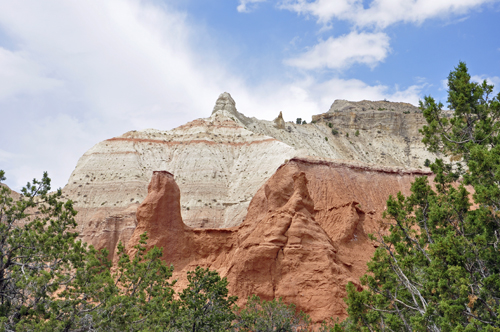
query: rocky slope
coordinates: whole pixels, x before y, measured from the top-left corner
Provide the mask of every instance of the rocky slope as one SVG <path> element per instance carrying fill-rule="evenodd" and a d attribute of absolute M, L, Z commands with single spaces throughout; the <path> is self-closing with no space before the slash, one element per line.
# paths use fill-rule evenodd
<path fill-rule="evenodd" d="M 136 224 L 135 211 L 139 203 L 143 201 L 147 193 L 147 186 L 153 171 L 164 170 L 174 173 L 182 192 L 181 209 L 186 225 L 200 227 L 228 227 L 238 225 L 244 219 L 248 205 L 256 191 L 274 172 L 281 163 L 297 154 L 295 149 L 271 137 L 257 134 L 245 128 L 238 118 L 240 114 L 236 111 L 234 102 L 228 94 L 223 94 L 218 100 L 210 117 L 193 121 L 170 131 L 153 130 L 135 131 L 99 143 L 81 157 L 64 190 L 66 197 L 73 199 L 78 210 L 79 230 L 84 240 L 99 247 L 106 246 L 112 251 L 118 240 L 126 242 Z"/>
<path fill-rule="evenodd" d="M 435 159 L 434 155 L 425 150 L 419 130 L 425 124 L 425 120 L 420 110 L 411 104 L 382 101 L 371 101 L 351 102 L 344 100 L 336 100 L 327 113 L 313 116 L 311 124 L 299 125 L 292 122 L 284 122 L 282 113 L 273 121 L 265 121 L 252 118 L 245 121 L 246 128 L 255 132 L 273 137 L 300 151 L 305 155 L 334 159 L 357 161 L 370 164 L 389 166 L 399 166 L 407 168 L 422 168 L 425 159 Z"/>
<path fill-rule="evenodd" d="M 373 252 L 375 245 L 365 234 L 380 232 L 380 221 L 387 197 L 400 191 L 408 195 L 411 181 L 417 176 L 430 174 L 423 166 L 424 160 L 436 158 L 424 150 L 418 130 L 425 122 L 417 108 L 405 103 L 335 101 L 328 112 L 314 117 L 311 124 L 299 124 L 285 121 L 281 112 L 273 122 L 247 117 L 237 111 L 235 102 L 228 93 L 219 96 L 210 117 L 196 120 L 169 131 L 151 129 L 131 132 L 99 143 L 82 156 L 63 191 L 65 197 L 76 201 L 78 228 L 83 240 L 99 248 L 108 248 L 113 259 L 118 240 L 132 248 L 142 233 L 147 230 L 150 239 L 148 244 L 163 247 L 165 260 L 175 266 L 175 278 L 179 279 L 178 287 L 184 287 L 186 272 L 199 265 L 217 270 L 230 281 L 230 293 L 240 296 L 241 305 L 249 295 L 256 294 L 265 299 L 281 297 L 287 302 L 295 303 L 317 321 L 333 316 L 345 318 L 345 286 L 348 281 L 356 282 L 366 270 L 366 264 Z"/>
<path fill-rule="evenodd" d="M 423 118 L 418 109 L 408 104 L 383 102 L 359 102 L 335 101 L 329 112 L 313 117 L 315 123 L 300 125 L 290 122 L 285 122 L 281 113 L 274 121 L 265 121 L 247 117 L 237 111 L 235 102 L 227 92 L 219 96 L 210 118 L 196 120 L 169 131 L 151 129 L 132 132 L 98 143 L 81 157 L 64 190 L 66 197 L 74 200 L 79 211 L 78 220 L 80 226 L 79 230 L 85 241 L 112 249 L 118 240 L 126 241 L 136 225 L 135 211 L 138 205 L 147 195 L 146 187 L 154 170 L 165 170 L 173 173 L 181 191 L 181 211 L 184 222 L 191 227 L 229 227 L 238 225 L 244 220 L 249 203 L 259 187 L 271 176 L 280 164 L 293 157 L 310 156 L 333 160 L 348 160 L 378 165 L 409 167 L 422 167 L 425 158 L 435 158 L 424 150 L 418 130 L 423 123 Z M 332 129 L 338 131 L 335 136 Z"/>
<path fill-rule="evenodd" d="M 401 191 L 407 194 L 410 182 L 417 176 L 427 174 L 422 171 L 408 171 L 392 168 L 371 167 L 309 159 L 295 158 L 281 166 L 277 171 L 257 192 L 250 204 L 246 220 L 238 227 L 219 229 L 190 228 L 182 222 L 181 205 L 182 194 L 172 174 L 164 171 L 154 172 L 148 190 L 148 195 L 137 211 L 138 224 L 128 244 L 129 249 L 136 245 L 143 231 L 149 233 L 148 247 L 154 245 L 164 248 L 164 260 L 175 267 L 174 278 L 179 279 L 177 287 L 184 288 L 186 272 L 198 265 L 217 270 L 228 279 L 231 293 L 239 296 L 241 305 L 250 294 L 256 294 L 265 300 L 281 296 L 285 301 L 297 304 L 298 308 L 309 313 L 315 322 L 333 316 L 342 318 L 346 316 L 345 305 L 342 299 L 345 295 L 345 286 L 350 280 L 359 286 L 359 277 L 366 271 L 366 263 L 374 250 L 374 243 L 366 236 L 379 230 L 379 222 L 388 195 Z"/>

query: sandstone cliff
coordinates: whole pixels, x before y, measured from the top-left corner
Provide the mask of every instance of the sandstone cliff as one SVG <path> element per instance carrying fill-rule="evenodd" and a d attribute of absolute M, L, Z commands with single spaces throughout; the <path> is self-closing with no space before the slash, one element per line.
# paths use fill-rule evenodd
<path fill-rule="evenodd" d="M 379 223 L 388 196 L 401 191 L 408 195 L 411 182 L 415 176 L 431 174 L 422 167 L 425 159 L 436 158 L 424 150 L 418 130 L 425 121 L 417 108 L 405 103 L 335 101 L 328 112 L 313 117 L 313 123 L 301 125 L 285 120 L 286 109 L 272 122 L 247 117 L 237 111 L 235 102 L 227 92 L 218 97 L 210 117 L 196 120 L 169 131 L 151 129 L 135 131 L 98 143 L 81 157 L 63 192 L 66 197 L 76 201 L 78 228 L 83 240 L 99 248 L 108 248 L 113 259 L 117 241 L 122 241 L 131 249 L 145 230 L 150 235 L 149 246 L 156 245 L 163 248 L 165 260 L 175 266 L 174 278 L 179 279 L 178 287 L 186 286 L 185 273 L 198 265 L 215 269 L 230 280 L 230 292 L 239 296 L 241 305 L 251 293 L 268 300 L 277 297 L 296 304 L 316 321 L 333 316 L 345 318 L 345 285 L 349 280 L 357 284 L 375 247 L 366 234 L 380 231 Z"/>
<path fill-rule="evenodd" d="M 378 221 L 384 209 L 387 196 L 402 191 L 407 194 L 410 182 L 417 176 L 428 174 L 422 171 L 409 171 L 386 167 L 375 167 L 310 159 L 295 158 L 281 166 L 257 192 L 250 203 L 246 219 L 240 226 L 222 229 L 192 228 L 183 224 L 181 210 L 182 192 L 177 185 L 172 174 L 165 171 L 154 172 L 148 188 L 148 195 L 137 211 L 138 224 L 128 244 L 129 249 L 134 246 L 143 232 L 148 232 L 149 237 L 148 246 L 155 245 L 164 248 L 164 260 L 175 267 L 174 278 L 180 279 L 177 286 L 181 288 L 186 285 L 185 274 L 198 265 L 215 269 L 228 278 L 231 293 L 239 296 L 241 305 L 253 293 L 265 299 L 281 297 L 287 302 L 294 302 L 300 309 L 309 313 L 315 322 L 334 316 L 342 318 L 346 316 L 345 305 L 342 299 L 345 295 L 345 285 L 349 280 L 359 285 L 359 277 L 366 271 L 366 263 L 374 249 L 374 245 L 365 234 L 376 232 L 379 228 Z"/>
<path fill-rule="evenodd" d="M 271 137 L 253 133 L 244 127 L 245 117 L 236 111 L 235 103 L 227 93 L 220 96 L 210 117 L 196 120 L 169 131 L 152 130 L 132 131 L 120 136 L 98 143 L 81 157 L 64 190 L 66 197 L 73 199 L 78 210 L 79 231 L 85 241 L 100 247 L 107 247 L 111 252 L 119 239 L 126 243 L 136 225 L 135 211 L 147 194 L 147 185 L 154 170 L 164 170 L 174 173 L 182 194 L 181 205 L 182 216 L 187 225 L 199 227 L 228 227 L 238 225 L 244 219 L 248 205 L 256 191 L 273 173 L 283 161 L 296 155 L 295 149 Z"/>
<path fill-rule="evenodd" d="M 329 160 L 349 160 L 375 165 L 410 167 L 422 167 L 425 158 L 435 158 L 423 149 L 418 131 L 424 121 L 418 109 L 409 104 L 382 102 L 359 102 L 335 101 L 329 112 L 314 117 L 315 123 L 300 125 L 285 121 L 282 113 L 272 122 L 247 117 L 237 111 L 235 102 L 227 92 L 219 96 L 210 118 L 199 119 L 169 131 L 151 129 L 132 132 L 98 143 L 81 157 L 64 190 L 66 197 L 75 201 L 78 215 L 79 230 L 84 240 L 100 247 L 108 247 L 111 252 L 119 239 L 126 242 L 136 226 L 135 210 L 147 193 L 146 188 L 154 170 L 165 170 L 173 173 L 181 191 L 181 213 L 184 221 L 188 226 L 213 228 L 237 226 L 244 220 L 249 203 L 259 187 L 271 176 L 280 164 L 293 157 L 302 156 L 312 156 Z"/>

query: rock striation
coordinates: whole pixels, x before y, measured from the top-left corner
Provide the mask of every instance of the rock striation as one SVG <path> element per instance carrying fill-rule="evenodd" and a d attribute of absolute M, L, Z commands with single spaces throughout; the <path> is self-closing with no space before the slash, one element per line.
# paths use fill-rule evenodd
<path fill-rule="evenodd" d="M 342 299 L 345 295 L 345 286 L 349 280 L 360 287 L 358 279 L 365 272 L 367 261 L 374 251 L 374 244 L 366 235 L 379 230 L 378 222 L 385 207 L 385 201 L 389 195 L 401 191 L 407 194 L 413 177 L 430 174 L 423 171 L 406 171 L 402 169 L 325 161 L 307 158 L 294 158 L 281 166 L 257 192 L 250 203 L 247 216 L 243 223 L 237 227 L 212 229 L 189 227 L 183 223 L 180 203 L 182 194 L 172 174 L 165 171 L 154 172 L 148 188 L 148 195 L 137 210 L 137 226 L 128 244 L 129 251 L 138 242 L 142 233 L 149 232 L 148 246 L 163 247 L 164 261 L 175 266 L 174 278 L 179 280 L 177 287 L 184 288 L 186 272 L 198 266 L 208 267 L 217 271 L 228 278 L 231 293 L 239 296 L 240 304 L 244 304 L 246 298 L 255 293 L 265 300 L 281 297 L 287 302 L 293 302 L 302 310 L 310 314 L 314 322 L 333 316 L 341 318 L 346 317 L 345 304 Z"/>
<path fill-rule="evenodd" d="M 154 171 L 163 170 L 173 173 L 181 189 L 181 213 L 186 225 L 197 227 L 230 227 L 240 224 L 244 218 L 250 201 L 255 193 L 283 161 L 297 155 L 295 149 L 271 137 L 255 133 L 245 128 L 246 117 L 237 112 L 234 101 L 229 94 L 223 93 L 218 99 L 211 116 L 205 119 L 198 119 L 170 131 L 148 130 L 127 132 L 123 135 L 100 142 L 82 156 L 63 191 L 67 198 L 74 200 L 78 212 L 79 231 L 85 241 L 100 247 L 107 247 L 112 253 L 117 241 L 127 242 L 137 223 L 135 213 L 139 204 L 146 197 L 148 184 Z"/>
<path fill-rule="evenodd" d="M 432 159 L 436 157 L 424 150 L 418 130 L 425 122 L 417 107 L 404 103 L 335 101 L 327 113 L 313 117 L 313 123 L 301 125 L 285 121 L 282 111 L 273 122 L 247 117 L 237 111 L 236 103 L 229 93 L 222 93 L 217 100 L 210 117 L 193 121 L 174 129 L 167 131 L 152 129 L 128 132 L 120 136 L 98 143 L 81 157 L 63 191 L 66 197 L 75 201 L 79 231 L 83 240 L 100 248 L 107 247 L 112 253 L 118 241 L 127 242 L 137 225 L 136 212 L 138 206 L 146 197 L 148 184 L 154 171 L 167 171 L 173 173 L 181 191 L 181 214 L 185 225 L 198 228 L 226 228 L 240 225 L 246 217 L 249 204 L 259 188 L 265 183 L 282 163 L 295 157 L 305 157 L 339 161 L 344 160 L 372 165 L 398 166 L 403 168 L 422 167 L 425 159 Z"/>
<path fill-rule="evenodd" d="M 290 121 L 283 123 L 283 113 L 273 121 L 267 121 L 250 118 L 245 123 L 248 129 L 256 133 L 273 137 L 300 151 L 300 155 L 304 155 L 337 160 L 348 160 L 375 165 L 394 166 L 409 168 L 423 168 L 425 159 L 433 160 L 436 156 L 427 151 L 421 141 L 423 136 L 418 132 L 426 122 L 420 109 L 410 104 L 385 101 L 369 101 L 353 102 L 342 100 L 336 100 L 327 113 L 313 116 L 311 123 L 302 125 Z"/>
<path fill-rule="evenodd" d="M 431 175 L 423 165 L 425 159 L 436 158 L 424 149 L 419 131 L 425 120 L 419 110 L 410 104 L 366 101 L 359 102 L 335 101 L 328 112 L 314 117 L 312 123 L 303 125 L 285 121 L 282 111 L 272 122 L 250 118 L 238 112 L 235 101 L 227 92 L 218 97 L 210 117 L 196 120 L 168 131 L 152 129 L 132 131 L 97 144 L 82 156 L 63 191 L 65 196 L 76 202 L 78 230 L 83 240 L 99 248 L 107 248 L 113 260 L 117 242 L 122 241 L 131 250 L 145 231 L 149 235 L 148 246 L 163 247 L 165 261 L 175 267 L 174 278 L 178 279 L 177 287 L 184 288 L 186 272 L 200 266 L 215 269 L 230 281 L 230 293 L 239 296 L 241 306 L 249 295 L 255 294 L 267 300 L 279 297 L 310 314 L 314 322 L 332 317 L 346 317 L 345 286 L 350 281 L 357 285 L 375 248 L 367 234 L 381 232 L 380 223 L 388 196 L 400 191 L 407 195 L 414 176 Z"/>

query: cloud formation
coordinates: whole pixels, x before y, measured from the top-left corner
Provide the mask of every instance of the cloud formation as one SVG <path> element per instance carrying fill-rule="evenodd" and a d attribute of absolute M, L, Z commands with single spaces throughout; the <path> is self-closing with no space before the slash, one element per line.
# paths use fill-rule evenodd
<path fill-rule="evenodd" d="M 463 15 L 485 4 L 494 2 L 498 0 L 441 0 L 437 1 L 433 0 L 372 0 L 366 9 L 362 0 L 316 0 L 312 1 L 302 0 L 283 0 L 277 4 L 280 8 L 292 11 L 304 15 L 310 15 L 316 17 L 318 21 L 323 24 L 327 23 L 333 19 L 346 20 L 351 22 L 359 27 L 375 27 L 381 29 L 400 22 L 420 24 L 426 20 L 438 17 L 445 17 L 451 15 Z"/>
<path fill-rule="evenodd" d="M 325 112 L 335 99 L 384 99 L 417 102 L 420 87 L 416 86 L 401 90 L 383 85 L 369 85 L 359 80 L 334 78 L 321 81 L 312 75 L 298 76 L 290 75 L 285 79 L 250 84 L 242 81 L 219 56 L 220 50 L 210 48 L 210 37 L 204 28 L 190 22 L 187 14 L 154 1 L 134 0 L 93 0 L 81 1 L 49 0 L 41 2 L 37 0 L 0 1 L 0 28 L 13 42 L 0 46 L 0 108 L 3 118 L 0 134 L 0 160 L 8 178 L 8 184 L 17 189 L 47 169 L 55 187 L 64 186 L 79 157 L 93 145 L 105 139 L 120 135 L 129 130 L 149 128 L 169 129 L 199 117 L 209 116 L 217 96 L 224 91 L 230 92 L 236 100 L 238 109 L 246 115 L 271 120 L 282 110 L 287 121 Z M 339 40 L 364 47 L 371 42 L 375 55 L 369 55 L 351 50 L 349 54 L 354 60 L 338 55 L 337 62 L 347 65 L 358 62 L 371 66 L 384 59 L 388 51 L 388 38 L 383 34 L 354 33 L 335 39 L 327 40 L 320 46 L 294 58 L 299 68 L 307 57 L 317 57 L 317 67 L 336 68 L 337 64 L 321 56 L 321 48 L 339 50 Z"/>
<path fill-rule="evenodd" d="M 46 70 L 36 62 L 30 59 L 26 53 L 20 52 L 13 52 L 0 47 L 0 100 L 12 97 L 20 93 L 27 94 L 34 94 L 46 92 L 61 86 L 61 81 L 47 76 Z"/>
<path fill-rule="evenodd" d="M 253 10 L 257 4 L 258 3 L 268 1 L 266 0 L 240 0 L 239 3 L 239 5 L 237 7 L 237 11 L 247 13 Z"/>
<path fill-rule="evenodd" d="M 386 58 L 390 50 L 389 37 L 384 33 L 367 33 L 354 31 L 346 35 L 341 36 L 337 38 L 331 37 L 326 40 L 320 42 L 304 53 L 295 58 L 289 59 L 284 62 L 288 65 L 304 69 L 320 69 L 325 68 L 339 70 L 346 69 L 356 63 L 363 64 L 373 68 L 375 66 Z"/>

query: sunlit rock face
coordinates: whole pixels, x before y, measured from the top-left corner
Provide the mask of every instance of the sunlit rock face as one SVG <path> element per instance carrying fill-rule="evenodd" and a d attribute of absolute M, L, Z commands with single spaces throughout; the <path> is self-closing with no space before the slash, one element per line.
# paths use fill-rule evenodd
<path fill-rule="evenodd" d="M 181 209 L 184 222 L 189 226 L 218 228 L 239 225 L 244 219 L 248 205 L 254 194 L 284 161 L 296 155 L 295 149 L 271 137 L 255 133 L 247 129 L 243 123 L 246 118 L 236 111 L 235 103 L 229 94 L 223 93 L 218 99 L 210 117 L 196 120 L 169 131 L 152 129 L 128 132 L 121 136 L 109 139 L 98 143 L 81 157 L 64 190 L 65 195 L 75 201 L 78 214 L 79 231 L 85 241 L 112 250 L 118 241 L 127 241 L 136 225 L 135 211 L 147 194 L 147 187 L 153 172 L 163 170 L 173 173 L 181 191 Z"/>
<path fill-rule="evenodd" d="M 421 168 L 425 159 L 435 158 L 423 149 L 418 129 L 423 123 L 422 114 L 414 107 L 405 103 L 335 101 L 327 113 L 313 117 L 314 123 L 299 125 L 291 121 L 286 122 L 286 111 L 280 112 L 274 122 L 247 117 L 237 111 L 236 103 L 228 93 L 222 93 L 217 100 L 210 117 L 195 120 L 172 130 L 166 131 L 151 129 L 130 132 L 98 143 L 81 157 L 64 189 L 64 194 L 76 202 L 78 227 L 83 240 L 100 247 L 107 247 L 112 253 L 119 241 L 126 243 L 137 225 L 136 210 L 147 194 L 147 187 L 154 171 L 166 171 L 172 173 L 180 191 L 180 208 L 183 221 L 187 226 L 201 228 L 224 228 L 238 226 L 245 220 L 249 204 L 259 189 L 275 172 L 280 165 L 294 157 L 312 157 L 328 161 L 341 160 L 369 165 L 398 166 L 404 168 Z"/>
<path fill-rule="evenodd" d="M 175 267 L 174 278 L 178 280 L 177 286 L 180 290 L 187 285 L 186 272 L 200 266 L 216 270 L 228 279 L 231 294 L 239 296 L 239 304 L 243 306 L 248 296 L 255 294 L 266 300 L 282 297 L 286 303 L 294 303 L 316 322 L 332 317 L 346 318 L 346 306 L 344 302 L 346 284 L 351 281 L 360 288 L 359 277 L 366 272 L 366 263 L 374 252 L 375 244 L 366 235 L 379 231 L 379 220 L 384 210 L 387 197 L 400 191 L 408 195 L 411 181 L 417 176 L 429 174 L 418 170 L 409 171 L 387 167 L 375 167 L 302 158 L 295 158 L 280 167 L 276 172 L 257 192 L 250 204 L 246 220 L 239 227 L 210 229 L 187 227 L 182 220 L 180 202 L 182 198 L 181 191 L 172 174 L 163 171 L 154 173 L 150 183 L 147 197 L 137 210 L 138 224 L 127 246 L 131 252 L 144 232 L 149 234 L 148 247 L 157 246 L 163 249 L 163 260 Z"/>

